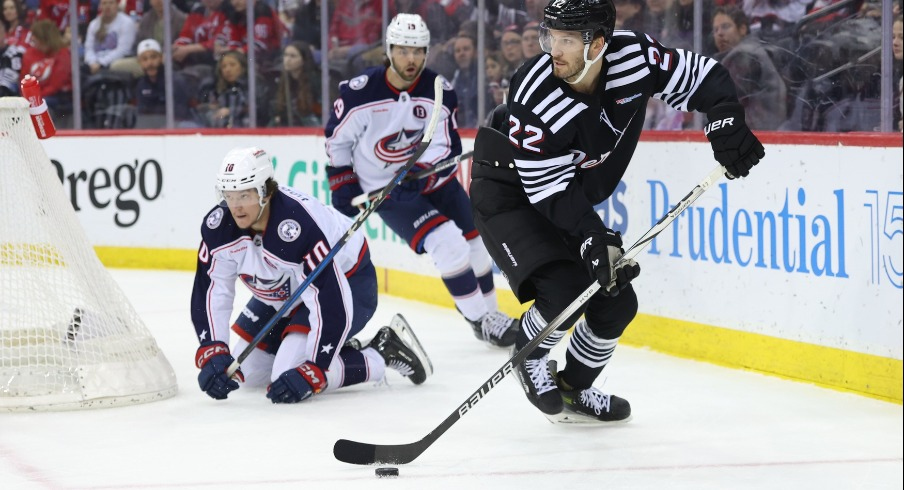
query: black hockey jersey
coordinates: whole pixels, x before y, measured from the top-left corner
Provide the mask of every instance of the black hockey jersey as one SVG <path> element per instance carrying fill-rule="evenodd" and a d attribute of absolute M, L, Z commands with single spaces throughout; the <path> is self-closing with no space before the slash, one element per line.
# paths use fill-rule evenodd
<path fill-rule="evenodd" d="M 552 56 L 544 53 L 524 63 L 512 78 L 508 105 L 509 119 L 508 137 L 513 148 L 514 160 L 525 192 L 530 202 L 547 218 L 566 233 L 578 237 L 585 236 L 588 231 L 600 229 L 600 221 L 592 206 L 610 197 L 624 174 L 636 147 L 645 117 L 645 108 L 650 97 L 657 97 L 677 110 L 706 112 L 716 104 L 737 100 L 734 86 L 727 71 L 713 59 L 686 50 L 666 48 L 647 35 L 632 31 L 616 30 L 604 56 L 601 77 L 594 93 L 589 95 L 576 92 L 564 81 L 553 76 Z"/>

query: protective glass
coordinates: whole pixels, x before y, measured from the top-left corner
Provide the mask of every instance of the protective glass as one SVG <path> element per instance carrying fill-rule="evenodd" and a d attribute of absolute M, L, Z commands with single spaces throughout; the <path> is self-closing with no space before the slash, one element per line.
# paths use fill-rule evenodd
<path fill-rule="evenodd" d="M 542 50 L 547 53 L 552 53 L 554 49 L 559 50 L 564 53 L 579 53 L 583 51 L 584 45 L 582 38 L 582 33 L 579 31 L 565 31 L 559 30 L 553 31 L 547 28 L 545 24 L 541 24 L 540 31 L 539 42 Z"/>
<path fill-rule="evenodd" d="M 256 189 L 245 189 L 247 190 L 227 191 L 222 191 L 221 195 L 227 206 L 230 207 L 249 206 L 253 204 L 259 203 L 259 196 Z"/>

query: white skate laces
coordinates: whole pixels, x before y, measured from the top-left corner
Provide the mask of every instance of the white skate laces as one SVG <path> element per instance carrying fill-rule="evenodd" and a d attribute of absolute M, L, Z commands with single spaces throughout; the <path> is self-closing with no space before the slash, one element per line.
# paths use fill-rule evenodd
<path fill-rule="evenodd" d="M 548 368 L 548 354 L 539 359 L 528 359 L 524 361 L 524 366 L 530 377 L 531 382 L 536 390 L 537 396 L 557 388 L 557 386 Z"/>
<path fill-rule="evenodd" d="M 597 416 L 601 415 L 604 411 L 609 413 L 611 396 L 602 392 L 594 388 L 588 388 L 580 392 L 580 401 L 582 405 L 592 409 Z"/>
<path fill-rule="evenodd" d="M 414 370 L 409 364 L 402 361 L 398 359 L 392 359 L 387 363 L 387 367 L 388 367 L 397 371 L 403 376 L 409 376 L 413 374 Z"/>
<path fill-rule="evenodd" d="M 481 320 L 481 327 L 484 339 L 484 340 L 488 340 L 492 338 L 501 338 L 513 323 L 514 319 L 509 317 L 497 309 L 496 311 L 487 313 Z"/>

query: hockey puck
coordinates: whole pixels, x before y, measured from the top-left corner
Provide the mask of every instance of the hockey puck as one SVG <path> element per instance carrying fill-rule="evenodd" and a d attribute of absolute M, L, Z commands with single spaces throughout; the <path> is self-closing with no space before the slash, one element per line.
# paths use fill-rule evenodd
<path fill-rule="evenodd" d="M 376 476 L 381 478 L 386 477 L 396 477 L 400 474 L 398 468 L 394 467 L 380 467 L 375 469 Z"/>

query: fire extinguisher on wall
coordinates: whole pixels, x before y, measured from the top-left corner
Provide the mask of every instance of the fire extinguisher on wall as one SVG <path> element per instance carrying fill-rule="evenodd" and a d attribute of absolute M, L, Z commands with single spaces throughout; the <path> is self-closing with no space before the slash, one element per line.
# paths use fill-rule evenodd
<path fill-rule="evenodd" d="M 21 82 L 21 95 L 28 100 L 31 119 L 36 133 L 39 139 L 46 139 L 55 135 L 56 131 L 54 124 L 48 110 L 48 106 L 42 96 L 40 86 L 38 79 L 31 75 L 26 75 Z"/>

